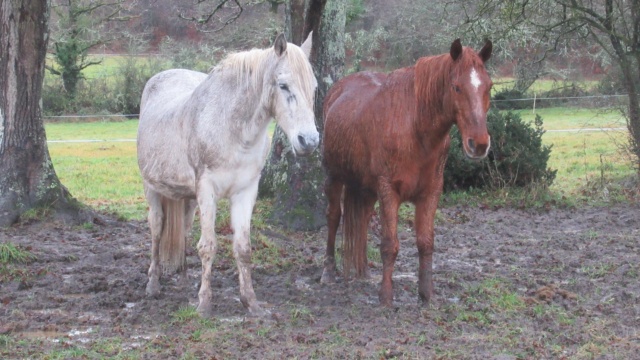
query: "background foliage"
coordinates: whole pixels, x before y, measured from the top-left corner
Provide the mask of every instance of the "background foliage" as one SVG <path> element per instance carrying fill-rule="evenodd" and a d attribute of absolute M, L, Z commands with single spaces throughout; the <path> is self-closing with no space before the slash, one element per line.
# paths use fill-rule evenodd
<path fill-rule="evenodd" d="M 524 122 L 519 114 L 512 112 L 501 112 L 493 110 L 489 112 L 487 120 L 489 133 L 491 134 L 491 147 L 487 160 L 475 162 L 467 159 L 463 152 L 459 131 L 455 126 L 451 133 L 451 147 L 446 165 L 444 178 L 445 190 L 477 188 L 500 188 L 510 186 L 524 187 L 535 184 L 547 187 L 552 184 L 556 174 L 556 170 L 549 169 L 547 165 L 550 157 L 552 145 L 543 145 L 542 138 L 544 132 L 542 119 L 538 114 L 533 123 Z"/>

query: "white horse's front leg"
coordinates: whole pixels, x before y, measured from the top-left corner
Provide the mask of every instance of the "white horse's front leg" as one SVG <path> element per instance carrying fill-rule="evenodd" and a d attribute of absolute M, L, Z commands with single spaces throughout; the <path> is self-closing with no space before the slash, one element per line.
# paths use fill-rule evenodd
<path fill-rule="evenodd" d="M 234 234 L 233 251 L 239 272 L 240 298 L 242 303 L 249 311 L 252 315 L 263 316 L 268 313 L 261 308 L 257 301 L 255 293 L 253 288 L 251 274 L 251 255 L 250 232 L 250 221 L 258 190 L 258 178 L 249 187 L 231 197 L 231 223 Z"/>
<path fill-rule="evenodd" d="M 206 181 L 200 181 L 198 185 L 197 199 L 200 212 L 201 234 L 197 247 L 202 266 L 201 286 L 198 294 L 199 300 L 199 304 L 197 310 L 201 316 L 211 316 L 211 310 L 212 293 L 211 286 L 212 265 L 216 252 L 217 246 L 215 230 L 216 206 L 216 198 L 212 184 Z"/>

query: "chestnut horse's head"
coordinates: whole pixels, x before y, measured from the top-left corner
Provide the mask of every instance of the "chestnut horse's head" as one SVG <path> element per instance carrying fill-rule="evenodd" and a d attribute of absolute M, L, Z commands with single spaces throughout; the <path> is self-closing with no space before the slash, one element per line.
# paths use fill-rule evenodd
<path fill-rule="evenodd" d="M 490 147 L 490 137 L 487 131 L 486 120 L 490 102 L 490 91 L 493 84 L 484 66 L 485 62 L 490 58 L 492 50 L 492 43 L 488 40 L 482 49 L 477 53 L 471 49 L 462 47 L 459 38 L 451 44 L 450 53 L 453 64 L 451 71 L 451 79 L 450 98 L 454 108 L 455 122 L 459 129 L 462 138 L 462 142 L 465 155 L 471 159 L 483 159 L 487 154 Z"/>

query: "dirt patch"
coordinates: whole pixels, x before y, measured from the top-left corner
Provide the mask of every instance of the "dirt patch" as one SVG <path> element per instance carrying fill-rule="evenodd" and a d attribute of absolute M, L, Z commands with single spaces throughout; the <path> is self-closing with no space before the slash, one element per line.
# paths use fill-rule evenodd
<path fill-rule="evenodd" d="M 74 228 L 48 223 L 27 224 L 0 230 L 0 241 L 9 241 L 35 253 L 37 260 L 21 267 L 22 278 L 0 283 L 0 358 L 98 358 L 116 356 L 124 358 L 278 358 L 470 358 L 474 359 L 559 358 L 636 358 L 640 350 L 640 205 L 616 205 L 608 208 L 556 209 L 546 212 L 461 207 L 441 209 L 436 226 L 435 301 L 429 308 L 419 308 L 416 283 L 417 251 L 409 225 L 400 224 L 400 252 L 394 274 L 395 306 L 391 308 L 378 307 L 377 294 L 381 265 L 373 260 L 371 281 L 338 282 L 332 285 L 320 285 L 326 232 L 284 233 L 277 229 L 264 229 L 254 236 L 253 246 L 275 249 L 270 258 L 261 253 L 254 261 L 254 286 L 259 299 L 272 311 L 270 318 L 248 318 L 238 299 L 238 283 L 235 265 L 225 248 L 229 243 L 229 235 L 220 235 L 221 251 L 215 262 L 214 319 L 198 319 L 189 305 L 196 305 L 200 268 L 199 258 L 192 248 L 188 254 L 188 283 L 180 283 L 177 276 L 162 278 L 163 294 L 153 299 L 145 297 L 146 273 L 149 263 L 149 235 L 145 222 L 117 222 L 107 226 Z M 378 241 L 374 225 L 369 242 L 375 247 Z"/>

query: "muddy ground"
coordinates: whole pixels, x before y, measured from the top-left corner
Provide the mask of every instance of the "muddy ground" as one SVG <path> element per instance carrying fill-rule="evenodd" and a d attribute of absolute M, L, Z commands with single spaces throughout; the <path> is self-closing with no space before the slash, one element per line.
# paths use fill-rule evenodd
<path fill-rule="evenodd" d="M 311 233 L 286 233 L 276 228 L 262 228 L 254 238 L 254 285 L 259 299 L 266 301 L 272 315 L 267 318 L 248 318 L 238 299 L 237 271 L 229 252 L 229 233 L 222 228 L 219 238 L 222 246 L 215 264 L 214 318 L 201 319 L 194 315 L 200 271 L 199 259 L 193 248 L 188 252 L 189 283 L 178 283 L 177 276 L 162 278 L 163 293 L 157 300 L 145 297 L 146 272 L 149 264 L 148 226 L 142 222 L 117 222 L 107 225 L 70 227 L 54 223 L 28 223 L 0 230 L 0 241 L 9 241 L 33 252 L 38 260 L 18 267 L 22 276 L 0 283 L 0 358 L 80 358 L 213 359 L 366 358 L 557 359 L 568 358 L 640 359 L 640 205 L 623 204 L 606 207 L 540 211 L 462 207 L 439 209 L 436 230 L 435 278 L 436 300 L 429 308 L 419 308 L 416 283 L 417 253 L 409 223 L 400 224 L 400 253 L 395 271 L 395 307 L 378 307 L 377 291 L 381 268 L 379 261 L 371 259 L 372 280 L 320 285 L 326 229 Z M 376 225 L 372 226 L 370 242 L 373 248 L 378 244 Z"/>

